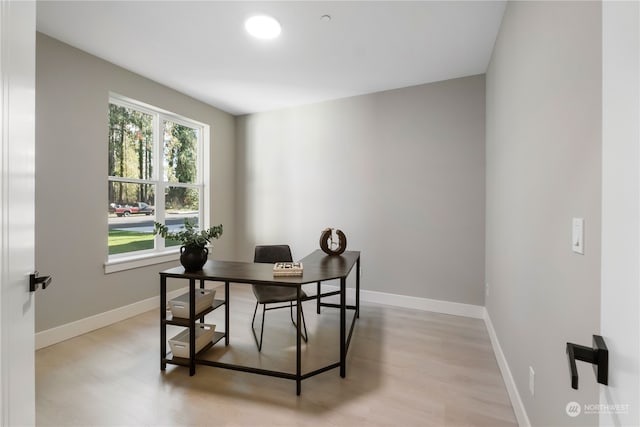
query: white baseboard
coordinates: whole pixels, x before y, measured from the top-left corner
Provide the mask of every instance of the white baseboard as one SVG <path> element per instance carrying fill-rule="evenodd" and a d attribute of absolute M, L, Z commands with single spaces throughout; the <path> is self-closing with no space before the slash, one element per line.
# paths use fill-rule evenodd
<path fill-rule="evenodd" d="M 439 300 L 386 293 L 374 291 L 361 290 L 361 301 L 369 302 L 419 310 L 455 315 L 480 319 L 484 318 L 484 306 L 475 305 Z M 348 292 L 351 299 L 355 294 L 355 289 L 349 287 Z"/>
<path fill-rule="evenodd" d="M 485 308 L 483 306 L 484 314 L 483 319 L 484 319 L 490 338 L 495 355 L 512 404 L 519 426 L 524 427 L 531 427 L 531 424 L 527 414 L 510 369 L 501 347 L 489 315 Z"/>
<path fill-rule="evenodd" d="M 36 333 L 35 336 L 35 346 L 36 350 L 46 347 L 115 323 L 159 307 L 161 298 L 157 296 L 115 309 L 86 318 Z M 167 292 L 167 300 L 177 297 L 185 292 L 188 288 L 183 288 L 178 290 Z"/>

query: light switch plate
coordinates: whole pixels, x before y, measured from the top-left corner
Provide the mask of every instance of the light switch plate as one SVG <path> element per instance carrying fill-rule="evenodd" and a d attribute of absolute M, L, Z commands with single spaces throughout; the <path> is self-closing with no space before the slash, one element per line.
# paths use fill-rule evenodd
<path fill-rule="evenodd" d="M 572 248 L 573 252 L 580 254 L 584 254 L 584 218 L 573 218 L 572 233 Z"/>

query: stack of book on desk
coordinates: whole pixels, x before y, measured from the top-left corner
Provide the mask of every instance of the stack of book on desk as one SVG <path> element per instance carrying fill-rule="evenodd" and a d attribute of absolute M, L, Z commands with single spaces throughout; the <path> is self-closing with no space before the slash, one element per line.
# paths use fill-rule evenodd
<path fill-rule="evenodd" d="M 291 276 L 303 276 L 303 267 L 302 263 L 298 262 L 279 262 L 274 264 L 273 273 L 274 277 Z"/>

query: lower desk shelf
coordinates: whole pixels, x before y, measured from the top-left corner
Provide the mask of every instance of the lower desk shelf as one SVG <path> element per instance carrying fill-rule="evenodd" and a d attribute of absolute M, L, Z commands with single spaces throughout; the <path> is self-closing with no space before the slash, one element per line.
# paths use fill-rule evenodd
<path fill-rule="evenodd" d="M 176 365 L 185 366 L 190 366 L 190 362 L 189 358 L 176 357 L 170 352 L 168 352 L 163 362 Z M 210 349 L 218 342 L 226 336 L 226 332 L 214 332 L 213 338 L 211 342 L 207 343 L 200 351 L 195 354 L 196 358 Z"/>

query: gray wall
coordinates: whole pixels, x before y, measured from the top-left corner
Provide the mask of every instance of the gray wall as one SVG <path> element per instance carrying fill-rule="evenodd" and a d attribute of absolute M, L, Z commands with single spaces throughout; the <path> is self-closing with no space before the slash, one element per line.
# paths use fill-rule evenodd
<path fill-rule="evenodd" d="M 211 128 L 211 190 L 209 199 L 213 223 L 224 223 L 225 235 L 214 243 L 214 256 L 219 259 L 232 258 L 234 253 L 234 120 L 233 116 L 43 35 L 37 34 L 36 123 L 36 267 L 44 274 L 53 274 L 54 281 L 51 287 L 36 296 L 36 332 L 81 319 L 158 295 L 159 283 L 157 272 L 176 263 L 163 264 L 105 275 L 103 265 L 107 258 L 107 143 L 108 93 L 112 91 L 209 124 Z"/>
<path fill-rule="evenodd" d="M 589 346 L 600 327 L 601 184 L 601 11 L 599 2 L 509 2 L 487 74 L 487 87 L 486 274 L 489 290 L 486 306 L 532 425 L 580 425 L 597 424 L 597 415 L 569 418 L 564 410 L 569 401 L 585 404 L 600 402 L 592 368 L 580 362 L 580 390 L 575 392 L 570 386 L 565 347 L 567 341 Z M 571 251 L 572 216 L 585 218 L 585 255 L 578 255 Z M 531 396 L 528 389 L 529 365 L 535 370 L 535 395 Z"/>
<path fill-rule="evenodd" d="M 348 237 L 348 249 L 362 251 L 363 288 L 369 290 L 483 306 L 484 252 L 484 101 L 484 75 L 453 80 L 241 117 L 237 119 L 238 258 L 250 260 L 255 244 L 289 242 L 297 259 L 317 248 L 321 230 L 328 226 L 342 229 Z"/>

